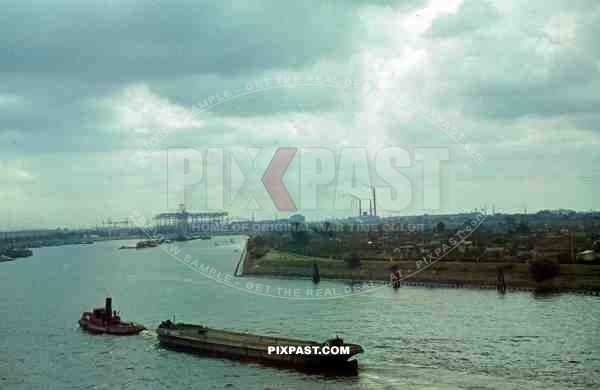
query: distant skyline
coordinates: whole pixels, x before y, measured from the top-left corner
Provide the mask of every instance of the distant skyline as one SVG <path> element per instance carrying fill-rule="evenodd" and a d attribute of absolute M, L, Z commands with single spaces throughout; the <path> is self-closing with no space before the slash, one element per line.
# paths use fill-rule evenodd
<path fill-rule="evenodd" d="M 520 212 L 497 211 L 493 214 L 490 209 L 476 208 L 477 209 L 459 211 L 452 213 L 445 212 L 419 214 L 421 213 L 396 215 L 388 214 L 378 215 L 381 219 L 425 216 L 425 215 L 433 217 L 452 216 L 463 214 L 471 214 L 475 213 L 490 216 L 506 216 L 532 215 L 545 211 L 558 212 L 562 211 L 575 212 L 579 214 L 593 213 L 594 214 L 600 213 L 600 210 L 582 210 L 560 209 L 546 210 L 548 209 L 536 210 L 523 210 Z M 48 227 L 38 226 L 0 230 L 0 233 L 6 233 L 24 231 L 47 230 L 63 229 L 78 230 L 108 229 L 112 228 L 135 227 L 135 218 L 129 218 L 127 220 L 129 225 L 125 224 L 125 219 L 116 220 L 109 218 L 103 220 L 99 220 L 97 224 L 93 225 L 68 225 Z M 265 215 L 259 216 L 254 219 L 250 216 L 229 215 L 226 219 L 230 223 L 245 221 L 254 221 L 258 222 L 282 219 L 286 219 L 295 214 L 291 213 L 289 216 L 277 215 L 267 216 Z M 355 218 L 359 216 L 354 214 L 345 216 L 331 216 L 325 215 L 318 217 L 307 218 L 306 223 L 314 223 Z M 154 226 L 157 221 L 151 220 L 148 225 Z M 187 210 L 190 212 L 195 212 L 195 210 Z"/>
<path fill-rule="evenodd" d="M 421 179 L 423 166 L 415 158 L 415 148 L 449 148 L 449 158 L 440 167 L 440 209 L 428 213 L 457 213 L 495 204 L 497 213 L 565 209 L 584 211 L 600 209 L 600 39 L 600 4 L 596 1 L 375 0 L 282 2 L 260 1 L 249 4 L 196 3 L 189 0 L 157 1 L 124 0 L 90 4 L 61 0 L 52 0 L 34 5 L 18 2 L 3 6 L 0 20 L 0 78 L 0 231 L 35 228 L 93 226 L 109 218 L 126 218 L 135 209 L 148 216 L 177 208 L 167 203 L 167 148 L 225 146 L 240 150 L 250 147 L 323 147 L 338 155 L 342 147 L 367 147 L 370 162 L 383 147 L 398 146 L 407 150 L 413 159 L 412 167 L 402 170 L 412 183 L 412 204 L 399 215 L 423 214 L 422 201 L 432 187 Z M 221 100 L 227 90 L 238 97 L 211 107 L 159 141 L 138 165 L 131 159 L 163 128 L 206 99 Z M 379 95 L 394 96 L 404 107 L 370 93 L 333 86 L 300 84 L 241 95 L 245 91 L 296 76 L 305 82 L 308 76 L 336 79 L 343 86 L 346 79 L 374 88 Z M 334 211 L 327 205 L 335 196 L 334 185 L 319 188 L 319 210 L 297 210 L 308 217 L 351 215 L 349 210 Z M 188 189 L 186 207 L 202 212 L 206 203 L 206 182 Z M 222 207 L 232 215 L 272 217 L 276 209 L 253 210 L 239 202 Z M 298 200 L 299 161 L 296 156 L 283 179 L 293 200 Z M 228 192 L 242 185 L 233 175 L 226 175 Z M 443 130 L 445 124 L 458 130 L 455 138 Z M 483 157 L 480 165 L 466 149 L 470 148 Z"/>

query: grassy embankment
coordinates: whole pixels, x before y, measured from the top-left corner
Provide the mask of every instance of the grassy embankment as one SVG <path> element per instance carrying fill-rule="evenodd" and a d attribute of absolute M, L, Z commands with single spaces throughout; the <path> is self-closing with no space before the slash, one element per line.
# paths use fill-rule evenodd
<path fill-rule="evenodd" d="M 270 249 L 267 253 L 258 258 L 250 255 L 245 264 L 244 275 L 288 277 L 311 277 L 313 261 L 319 264 L 321 278 L 352 280 L 377 280 L 390 281 L 391 267 L 395 265 L 401 270 L 405 282 L 450 284 L 477 287 L 496 287 L 498 267 L 503 267 L 508 288 L 547 288 L 565 291 L 571 290 L 580 291 L 600 291 L 600 265 L 570 264 L 560 264 L 560 276 L 538 285 L 530 277 L 528 264 L 520 263 L 509 264 L 505 263 L 444 261 L 437 262 L 424 269 L 423 263 L 419 272 L 415 261 L 391 261 L 362 259 L 359 267 L 351 270 L 343 260 L 303 256 Z"/>

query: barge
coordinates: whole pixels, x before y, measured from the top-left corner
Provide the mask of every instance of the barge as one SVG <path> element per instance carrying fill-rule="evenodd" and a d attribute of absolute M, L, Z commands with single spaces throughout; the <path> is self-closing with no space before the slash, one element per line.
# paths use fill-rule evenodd
<path fill-rule="evenodd" d="M 356 344 L 346 344 L 339 338 L 330 339 L 322 343 L 311 341 L 268 336 L 264 336 L 214 329 L 199 325 L 176 323 L 168 320 L 162 322 L 157 330 L 157 336 L 161 345 L 168 348 L 207 355 L 247 361 L 252 361 L 272 365 L 286 366 L 301 369 L 321 371 L 338 370 L 356 372 L 358 365 L 356 360 L 349 360 L 355 355 L 363 352 L 363 348 Z M 311 353 L 285 353 L 277 354 L 273 352 L 274 347 L 280 346 L 293 346 Z M 339 354 L 324 354 L 315 351 L 322 351 L 322 347 L 347 347 L 347 353 Z"/>

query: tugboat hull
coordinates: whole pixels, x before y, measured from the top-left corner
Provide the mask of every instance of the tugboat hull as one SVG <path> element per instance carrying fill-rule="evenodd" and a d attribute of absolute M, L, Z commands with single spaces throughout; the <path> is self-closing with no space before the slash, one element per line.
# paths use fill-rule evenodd
<path fill-rule="evenodd" d="M 114 335 L 133 335 L 138 334 L 147 328 L 139 324 L 133 323 L 123 323 L 116 325 L 112 324 L 107 326 L 102 325 L 83 320 L 79 320 L 79 324 L 81 328 L 91 333 L 100 334 L 104 333 Z"/>

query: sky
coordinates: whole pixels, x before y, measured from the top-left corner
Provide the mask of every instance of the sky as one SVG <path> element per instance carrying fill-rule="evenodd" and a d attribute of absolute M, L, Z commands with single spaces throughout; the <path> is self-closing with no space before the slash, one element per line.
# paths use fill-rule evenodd
<path fill-rule="evenodd" d="M 176 209 L 179 195 L 189 210 L 215 209 L 214 194 L 225 193 L 221 208 L 234 216 L 283 217 L 292 212 L 277 210 L 259 180 L 278 147 L 299 148 L 282 179 L 299 212 L 311 218 L 357 214 L 355 198 L 368 199 L 368 185 L 385 186 L 385 181 L 375 175 L 378 151 L 397 147 L 408 152 L 410 166 L 399 167 L 396 160 L 383 161 L 381 169 L 402 171 L 411 185 L 390 194 L 410 194 L 403 210 L 380 209 L 380 215 L 460 212 L 493 205 L 498 213 L 564 208 L 579 210 L 599 209 L 600 184 L 600 39 L 600 4 L 595 0 L 542 1 L 424 0 L 240 1 L 236 2 L 176 0 L 32 1 L 0 0 L 0 230 L 92 226 L 108 219 L 126 218 L 136 210 L 146 216 Z M 209 174 L 209 166 L 219 162 L 204 160 L 204 178 L 172 195 L 169 185 L 169 149 L 194 148 L 207 159 L 207 147 L 223 147 L 225 165 Z M 324 170 L 335 175 L 330 184 L 320 185 L 324 176 L 305 174 L 300 159 L 310 148 L 330 150 L 334 159 Z M 370 182 L 366 183 L 347 173 L 357 167 L 341 163 L 342 148 L 365 148 Z M 430 181 L 419 148 L 435 148 L 449 152 Z M 318 206 L 302 209 L 302 185 L 314 188 Z M 144 146 L 175 119 L 182 124 L 150 148 Z M 233 97 L 198 113 L 198 102 L 222 98 L 227 90 Z M 345 198 L 350 208 L 335 209 L 335 197 Z M 425 200 L 433 193 L 439 194 L 439 203 L 433 206 Z M 200 163 L 190 160 L 185 167 L 188 174 Z M 222 181 L 208 182 L 219 171 Z M 141 160 L 139 149 L 150 149 Z M 315 83 L 317 76 L 331 83 Z M 296 86 L 283 82 L 298 79 Z M 185 120 L 195 106 L 194 117 Z"/>

